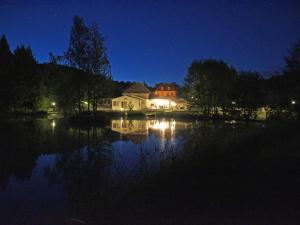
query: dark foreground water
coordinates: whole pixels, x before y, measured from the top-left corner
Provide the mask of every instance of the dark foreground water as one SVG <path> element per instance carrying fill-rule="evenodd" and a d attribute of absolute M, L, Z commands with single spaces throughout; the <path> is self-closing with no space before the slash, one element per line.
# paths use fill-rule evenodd
<path fill-rule="evenodd" d="M 276 129 L 272 125 L 261 123 L 241 123 L 198 121 L 186 121 L 170 119 L 129 120 L 120 118 L 111 120 L 110 124 L 94 124 L 94 126 L 73 126 L 63 119 L 29 119 L 5 121 L 0 123 L 0 224 L 6 225 L 65 224 L 254 224 L 298 224 L 300 187 L 299 136 L 295 127 L 291 128 L 283 126 Z M 293 130 L 292 134 L 287 134 L 286 130 Z"/>

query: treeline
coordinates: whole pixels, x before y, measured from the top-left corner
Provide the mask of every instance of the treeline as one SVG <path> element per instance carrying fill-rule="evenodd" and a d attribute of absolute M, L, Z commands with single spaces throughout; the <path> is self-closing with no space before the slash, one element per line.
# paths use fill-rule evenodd
<path fill-rule="evenodd" d="M 32 112 L 53 110 L 68 113 L 80 112 L 84 110 L 91 110 L 95 111 L 99 100 L 113 95 L 116 86 L 111 77 L 110 63 L 107 56 L 103 38 L 96 23 L 87 26 L 81 17 L 75 15 L 71 29 L 68 49 L 60 56 L 56 56 L 50 52 L 50 63 L 44 64 L 38 64 L 30 47 L 21 45 L 12 52 L 5 36 L 2 36 L 0 42 L 0 110 L 6 112 Z"/>
<path fill-rule="evenodd" d="M 285 67 L 277 74 L 268 79 L 264 79 L 259 73 L 250 71 L 238 71 L 221 60 L 207 59 L 209 60 L 195 60 L 188 68 L 184 85 L 184 92 L 189 104 L 190 109 L 202 114 L 209 116 L 235 116 L 247 119 L 255 119 L 259 109 L 265 109 L 269 118 L 292 118 L 299 117 L 300 113 L 300 109 L 299 105 L 300 101 L 300 38 L 291 48 L 288 56 L 284 58 L 285 63 Z"/>

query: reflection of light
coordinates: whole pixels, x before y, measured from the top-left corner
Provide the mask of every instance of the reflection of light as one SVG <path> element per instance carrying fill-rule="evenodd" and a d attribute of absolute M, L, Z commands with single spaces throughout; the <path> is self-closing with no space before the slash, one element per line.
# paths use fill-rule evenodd
<path fill-rule="evenodd" d="M 166 129 L 168 129 L 170 127 L 168 122 L 164 121 L 165 120 L 160 121 L 156 120 L 158 121 L 155 121 L 153 125 L 149 125 L 149 126 L 151 129 L 155 129 L 163 131 Z"/>
<path fill-rule="evenodd" d="M 121 108 L 121 111 L 125 110 L 123 109 L 125 108 Z"/>
<path fill-rule="evenodd" d="M 55 120 L 53 120 L 51 124 L 53 130 L 54 130 L 56 125 Z"/>

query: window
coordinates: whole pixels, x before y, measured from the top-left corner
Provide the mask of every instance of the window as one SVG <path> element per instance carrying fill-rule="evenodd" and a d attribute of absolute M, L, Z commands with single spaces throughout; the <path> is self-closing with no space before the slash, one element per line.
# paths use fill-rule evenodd
<path fill-rule="evenodd" d="M 164 90 L 164 87 L 161 87 L 161 90 Z"/>
<path fill-rule="evenodd" d="M 117 102 L 115 101 L 113 101 L 113 106 L 117 106 Z"/>
<path fill-rule="evenodd" d="M 167 89 L 170 90 L 170 89 L 169 85 Z"/>

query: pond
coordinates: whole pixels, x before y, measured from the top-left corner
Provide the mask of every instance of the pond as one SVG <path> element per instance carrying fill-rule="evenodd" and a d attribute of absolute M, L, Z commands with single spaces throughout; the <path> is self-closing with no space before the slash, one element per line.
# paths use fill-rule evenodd
<path fill-rule="evenodd" d="M 174 159 L 187 157 L 189 153 L 185 145 L 194 146 L 205 158 L 209 151 L 214 151 L 214 146 L 225 146 L 233 140 L 237 140 L 249 133 L 263 132 L 266 124 L 256 123 L 249 124 L 221 121 L 217 122 L 205 121 L 188 121 L 172 119 L 132 119 L 120 118 L 112 119 L 106 124 L 95 124 L 91 126 L 74 126 L 64 119 L 26 119 L 0 122 L 0 212 L 1 224 L 102 224 L 122 224 L 109 209 L 120 210 L 120 202 L 128 201 L 128 205 L 131 205 L 130 195 L 124 194 L 158 173 L 164 168 L 170 166 Z"/>

